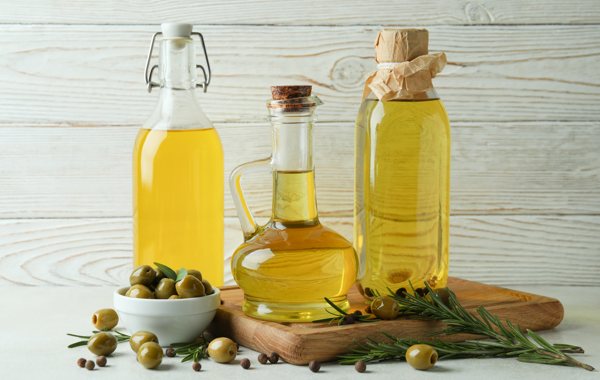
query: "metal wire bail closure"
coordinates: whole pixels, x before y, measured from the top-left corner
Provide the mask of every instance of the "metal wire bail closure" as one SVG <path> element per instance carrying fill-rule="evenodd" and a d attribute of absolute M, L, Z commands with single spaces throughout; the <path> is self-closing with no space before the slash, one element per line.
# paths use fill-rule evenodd
<path fill-rule="evenodd" d="M 162 36 L 162 32 L 155 32 L 152 37 L 150 46 L 147 57 L 144 74 L 148 92 L 150 93 L 153 87 L 160 87 L 160 84 L 152 81 L 153 72 L 158 68 L 158 65 L 154 65 L 150 67 L 154 44 L 158 36 Z M 206 63 L 206 69 L 201 65 L 197 64 L 196 68 L 202 71 L 204 79 L 202 83 L 197 83 L 195 86 L 203 88 L 203 92 L 206 92 L 211 80 L 211 70 L 203 35 L 199 32 L 192 32 L 191 36 L 197 35 L 199 39 L 203 50 Z"/>

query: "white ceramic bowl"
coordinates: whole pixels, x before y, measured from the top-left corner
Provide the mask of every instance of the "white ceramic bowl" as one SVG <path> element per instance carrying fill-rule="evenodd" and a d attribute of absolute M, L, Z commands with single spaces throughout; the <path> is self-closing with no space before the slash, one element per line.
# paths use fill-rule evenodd
<path fill-rule="evenodd" d="M 115 291 L 113 299 L 114 307 L 118 314 L 120 320 L 119 325 L 123 326 L 131 334 L 141 330 L 149 331 L 157 335 L 160 345 L 165 346 L 174 343 L 189 342 L 201 335 L 213 319 L 220 304 L 220 291 L 216 287 L 213 294 L 201 297 L 169 300 L 133 298 L 124 296 L 127 288 L 121 288 Z"/>

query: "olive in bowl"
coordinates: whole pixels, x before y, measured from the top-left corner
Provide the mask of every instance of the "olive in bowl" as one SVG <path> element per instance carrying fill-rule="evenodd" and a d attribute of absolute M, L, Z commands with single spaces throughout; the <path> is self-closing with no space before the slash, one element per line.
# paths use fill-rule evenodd
<path fill-rule="evenodd" d="M 127 288 L 119 288 L 113 295 L 114 308 L 118 313 L 122 324 L 130 334 L 139 331 L 151 331 L 156 335 L 161 345 L 166 346 L 175 343 L 192 341 L 205 330 L 213 319 L 220 304 L 220 292 L 218 288 L 214 288 L 214 292 L 203 297 L 158 299 L 152 298 L 134 298 L 126 296 Z"/>

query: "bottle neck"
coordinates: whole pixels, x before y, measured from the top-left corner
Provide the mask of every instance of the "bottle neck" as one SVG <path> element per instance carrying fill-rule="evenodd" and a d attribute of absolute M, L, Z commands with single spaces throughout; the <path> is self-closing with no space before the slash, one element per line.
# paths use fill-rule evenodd
<path fill-rule="evenodd" d="M 151 116 L 144 125 L 144 129 L 179 130 L 191 130 L 213 128 L 212 124 L 201 108 L 196 97 L 196 76 L 194 58 L 194 46 L 192 40 L 188 38 L 172 38 L 161 41 L 160 63 L 160 94 L 157 106 Z"/>
<path fill-rule="evenodd" d="M 159 63 L 160 71 L 160 84 L 161 88 L 168 88 L 176 90 L 190 90 L 195 89 L 196 85 L 195 64 L 195 54 L 192 39 L 188 38 L 172 38 L 170 39 L 163 39 L 161 43 L 160 59 Z"/>
<path fill-rule="evenodd" d="M 271 120 L 273 127 L 273 156 L 272 160 L 273 174 L 273 209 L 272 221 L 284 224 L 300 224 L 309 225 L 318 223 L 318 217 L 314 176 L 313 149 L 312 129 L 313 125 L 313 109 L 302 113 L 290 112 L 282 112 L 278 110 L 271 110 Z"/>

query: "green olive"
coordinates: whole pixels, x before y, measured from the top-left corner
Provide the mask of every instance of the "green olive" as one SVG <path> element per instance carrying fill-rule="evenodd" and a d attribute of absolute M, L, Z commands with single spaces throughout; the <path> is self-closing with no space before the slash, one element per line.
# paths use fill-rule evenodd
<path fill-rule="evenodd" d="M 192 275 L 186 275 L 181 281 L 177 282 L 176 286 L 177 294 L 182 298 L 187 298 L 200 297 L 205 295 L 205 290 L 202 282 Z"/>
<path fill-rule="evenodd" d="M 396 319 L 400 313 L 400 309 L 398 303 L 392 298 L 388 296 L 374 298 L 370 305 L 371 311 L 374 315 L 381 319 L 385 320 L 389 320 Z"/>
<path fill-rule="evenodd" d="M 102 309 L 95 312 L 92 317 L 92 324 L 99 330 L 110 330 L 117 326 L 119 319 L 117 314 L 115 310 L 110 308 Z"/>
<path fill-rule="evenodd" d="M 151 286 L 153 282 L 156 277 L 156 272 L 151 266 L 147 265 L 143 265 L 138 267 L 131 273 L 130 278 L 130 285 L 137 285 L 139 284 L 147 286 Z"/>
<path fill-rule="evenodd" d="M 128 297 L 137 298 L 155 298 L 153 292 L 147 287 L 143 285 L 138 284 L 130 287 L 128 291 L 124 294 Z"/>
<path fill-rule="evenodd" d="M 158 343 L 158 339 L 155 334 L 147 331 L 139 331 L 131 335 L 129 342 L 132 350 L 137 353 L 139 349 L 144 343 L 151 342 Z"/>
<path fill-rule="evenodd" d="M 224 337 L 220 337 L 212 340 L 208 346 L 207 351 L 209 355 L 215 362 L 222 363 L 228 363 L 234 360 L 237 354 L 237 344 L 233 340 Z"/>
<path fill-rule="evenodd" d="M 157 299 L 167 299 L 171 296 L 176 294 L 175 281 L 171 279 L 167 278 L 163 278 L 158 284 L 155 290 L 155 294 Z"/>
<path fill-rule="evenodd" d="M 161 364 L 163 356 L 163 351 L 161 347 L 158 343 L 154 342 L 146 342 L 140 346 L 137 352 L 137 359 L 139 363 L 148 369 L 153 369 L 157 367 Z"/>
<path fill-rule="evenodd" d="M 176 295 L 172 295 L 168 298 L 171 299 L 178 299 L 182 298 L 180 296 L 175 294 Z"/>
<path fill-rule="evenodd" d="M 205 279 L 203 279 L 202 282 L 203 285 L 205 290 L 205 294 L 208 295 L 213 293 L 214 291 L 211 284 Z"/>
<path fill-rule="evenodd" d="M 163 272 L 159 270 L 161 269 L 155 268 L 154 269 L 155 273 L 155 277 L 153 282 L 152 284 L 153 286 L 157 286 L 160 281 L 161 280 L 166 277 Z"/>
<path fill-rule="evenodd" d="M 89 351 L 98 356 L 107 356 L 113 353 L 117 347 L 117 339 L 112 334 L 105 332 L 101 332 L 92 336 L 88 341 L 87 346 Z"/>
<path fill-rule="evenodd" d="M 189 275 L 191 275 L 195 277 L 199 280 L 202 281 L 203 279 L 203 277 L 200 271 L 192 269 L 191 269 L 187 271 L 188 276 Z"/>
<path fill-rule="evenodd" d="M 427 370 L 433 367 L 437 361 L 438 357 L 437 351 L 432 347 L 428 345 L 424 344 L 416 344 L 409 347 L 405 355 L 406 361 L 414 368 L 418 370 Z"/>

